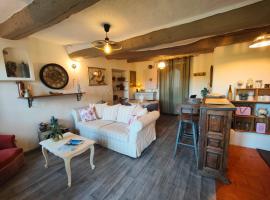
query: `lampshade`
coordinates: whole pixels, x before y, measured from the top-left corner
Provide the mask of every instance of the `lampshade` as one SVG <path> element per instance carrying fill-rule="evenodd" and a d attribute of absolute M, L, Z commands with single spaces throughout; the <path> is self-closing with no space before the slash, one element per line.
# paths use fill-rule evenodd
<path fill-rule="evenodd" d="M 270 45 L 270 34 L 265 34 L 267 35 L 264 35 L 257 37 L 249 47 L 250 48 L 256 48 L 268 46 Z"/>
<path fill-rule="evenodd" d="M 109 32 L 110 28 L 110 24 L 104 24 L 103 27 L 104 25 L 104 30 L 106 34 L 106 36 L 104 40 L 97 40 L 92 42 L 92 45 L 96 48 L 101 50 L 104 51 L 105 54 L 110 54 L 112 51 L 119 50 L 123 47 L 119 43 L 112 41 L 108 38 L 107 33 Z"/>

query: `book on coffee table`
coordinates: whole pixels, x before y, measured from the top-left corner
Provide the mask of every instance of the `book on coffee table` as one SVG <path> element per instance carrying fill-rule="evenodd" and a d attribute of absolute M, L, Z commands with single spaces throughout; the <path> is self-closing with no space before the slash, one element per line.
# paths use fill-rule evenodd
<path fill-rule="evenodd" d="M 72 139 L 70 140 L 65 144 L 68 145 L 78 145 L 83 143 L 85 141 L 77 139 L 76 139 Z"/>

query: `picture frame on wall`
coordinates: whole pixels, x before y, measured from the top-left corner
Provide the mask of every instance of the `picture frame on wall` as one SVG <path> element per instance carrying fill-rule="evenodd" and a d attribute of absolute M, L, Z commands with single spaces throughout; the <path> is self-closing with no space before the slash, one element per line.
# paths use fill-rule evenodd
<path fill-rule="evenodd" d="M 89 86 L 98 86 L 107 85 L 106 80 L 107 76 L 106 78 L 106 70 L 105 68 L 93 67 L 88 67 Z"/>

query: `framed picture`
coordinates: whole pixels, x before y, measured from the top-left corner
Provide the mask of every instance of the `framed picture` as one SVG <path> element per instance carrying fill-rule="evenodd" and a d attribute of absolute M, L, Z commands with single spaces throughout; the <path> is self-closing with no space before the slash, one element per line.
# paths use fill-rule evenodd
<path fill-rule="evenodd" d="M 89 67 L 88 68 L 89 84 L 89 86 L 98 86 L 107 85 L 106 82 L 106 70 L 105 68 Z"/>

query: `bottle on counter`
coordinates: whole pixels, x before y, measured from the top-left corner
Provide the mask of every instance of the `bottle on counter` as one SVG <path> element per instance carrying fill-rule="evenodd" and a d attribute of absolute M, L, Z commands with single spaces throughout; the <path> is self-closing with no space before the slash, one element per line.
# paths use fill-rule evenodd
<path fill-rule="evenodd" d="M 228 101 L 229 100 L 233 100 L 232 88 L 230 84 L 229 86 L 228 96 L 227 94 Z"/>

